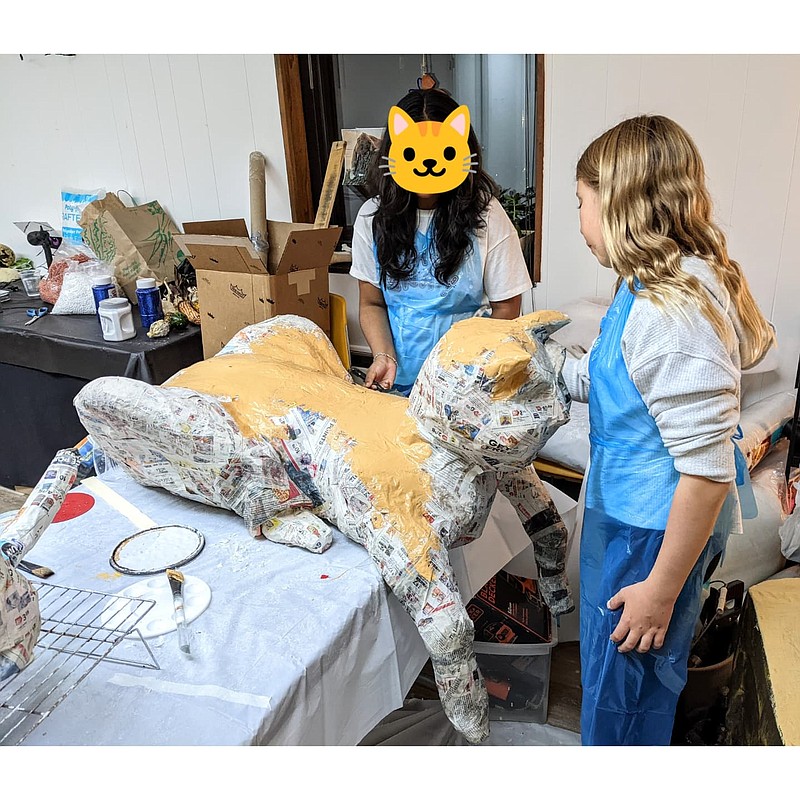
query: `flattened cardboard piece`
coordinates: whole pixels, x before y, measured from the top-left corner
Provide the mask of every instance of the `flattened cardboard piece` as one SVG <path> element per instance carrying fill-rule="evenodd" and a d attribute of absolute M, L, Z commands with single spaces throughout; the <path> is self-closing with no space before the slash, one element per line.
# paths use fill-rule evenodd
<path fill-rule="evenodd" d="M 185 234 L 212 235 L 242 237 L 250 238 L 245 220 L 241 219 L 216 220 L 189 222 L 183 223 L 183 229 Z"/>
<path fill-rule="evenodd" d="M 182 249 L 196 271 L 203 270 L 222 272 L 241 272 L 255 274 L 265 274 L 267 270 L 249 238 L 199 234 L 176 236 Z"/>
<path fill-rule="evenodd" d="M 312 224 L 278 222 L 268 221 L 268 229 L 269 243 L 268 262 L 270 274 L 285 274 L 303 269 L 328 268 L 337 243 L 341 234 L 341 227 L 315 229 Z"/>

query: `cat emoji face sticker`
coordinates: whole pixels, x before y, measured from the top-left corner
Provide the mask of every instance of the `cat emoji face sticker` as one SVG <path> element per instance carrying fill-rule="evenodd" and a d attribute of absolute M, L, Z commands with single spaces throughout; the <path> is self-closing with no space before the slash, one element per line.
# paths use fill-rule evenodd
<path fill-rule="evenodd" d="M 380 167 L 391 176 L 399 186 L 408 191 L 420 194 L 434 194 L 448 192 L 458 187 L 474 170 L 476 154 L 470 152 L 468 139 L 470 128 L 470 117 L 468 107 L 462 104 L 442 122 L 426 121 L 416 122 L 401 108 L 393 105 L 389 112 L 389 129 L 391 144 L 386 162 Z"/>

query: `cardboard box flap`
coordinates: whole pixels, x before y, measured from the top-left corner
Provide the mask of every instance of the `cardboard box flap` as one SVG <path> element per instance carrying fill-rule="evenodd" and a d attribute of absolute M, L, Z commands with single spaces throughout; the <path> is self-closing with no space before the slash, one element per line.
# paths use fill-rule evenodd
<path fill-rule="evenodd" d="M 340 227 L 315 229 L 312 224 L 268 221 L 269 250 L 268 259 L 270 273 L 278 275 L 305 269 L 327 268 L 330 262 L 341 233 Z"/>
<path fill-rule="evenodd" d="M 210 271 L 255 274 L 267 274 L 267 269 L 248 237 L 239 237 L 191 234 L 174 237 L 196 271 L 206 270 Z"/>
<path fill-rule="evenodd" d="M 214 235 L 221 236 L 243 237 L 249 238 L 249 235 L 246 223 L 244 219 L 230 219 L 226 220 L 218 220 L 187 222 L 183 223 L 184 234 Z"/>

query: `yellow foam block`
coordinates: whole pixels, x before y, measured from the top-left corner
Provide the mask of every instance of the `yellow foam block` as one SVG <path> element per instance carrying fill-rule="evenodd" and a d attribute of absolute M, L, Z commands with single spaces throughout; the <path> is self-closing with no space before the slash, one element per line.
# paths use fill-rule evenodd
<path fill-rule="evenodd" d="M 766 658 L 775 719 L 784 745 L 800 745 L 800 578 L 784 578 L 758 584 L 749 590 L 755 611 Z"/>

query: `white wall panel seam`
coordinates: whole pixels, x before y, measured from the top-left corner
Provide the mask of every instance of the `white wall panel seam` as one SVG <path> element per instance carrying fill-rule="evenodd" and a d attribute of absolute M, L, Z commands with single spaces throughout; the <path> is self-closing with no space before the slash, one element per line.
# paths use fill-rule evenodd
<path fill-rule="evenodd" d="M 149 195 L 145 181 L 146 180 L 140 157 L 138 139 L 134 122 L 134 117 L 130 99 L 130 94 L 128 86 L 126 66 L 124 57 L 122 57 L 121 62 L 122 73 L 126 98 L 128 107 L 129 114 L 131 119 L 131 129 L 133 137 L 133 141 L 137 162 L 139 166 L 139 171 L 141 178 L 143 195 L 145 196 L 141 199 L 146 199 Z"/>
<path fill-rule="evenodd" d="M 201 97 L 202 95 L 206 135 L 208 139 L 211 165 L 218 207 L 220 217 L 222 214 L 222 205 L 219 192 L 219 184 L 216 170 L 214 154 L 214 149 L 208 124 L 208 115 L 202 69 L 199 55 L 196 55 L 197 66 L 200 83 Z"/>

